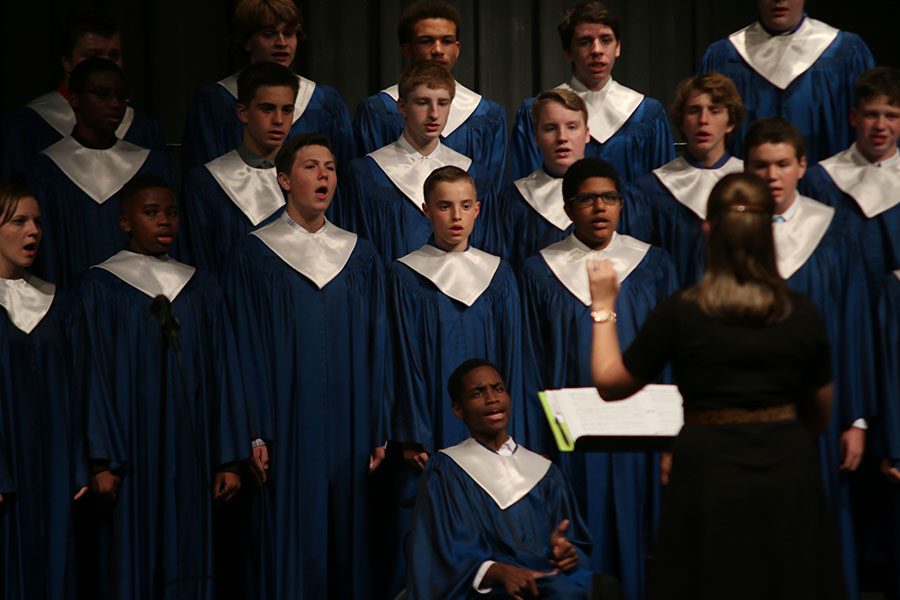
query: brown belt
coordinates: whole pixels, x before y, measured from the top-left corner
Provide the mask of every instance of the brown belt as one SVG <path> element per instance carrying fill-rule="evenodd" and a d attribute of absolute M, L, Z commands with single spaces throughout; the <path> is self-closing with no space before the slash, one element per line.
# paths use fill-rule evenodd
<path fill-rule="evenodd" d="M 786 421 L 797 419 L 797 408 L 795 404 L 784 404 L 765 408 L 757 409 L 729 408 L 694 411 L 686 411 L 684 417 L 684 425 L 718 426 L 724 425 Z"/>

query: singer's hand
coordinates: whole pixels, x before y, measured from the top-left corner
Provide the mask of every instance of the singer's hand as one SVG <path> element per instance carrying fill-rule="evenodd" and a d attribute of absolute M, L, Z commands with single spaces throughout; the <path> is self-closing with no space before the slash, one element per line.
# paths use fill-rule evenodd
<path fill-rule="evenodd" d="M 230 472 L 223 471 L 216 474 L 213 486 L 214 500 L 223 502 L 227 502 L 231 500 L 239 490 L 241 486 L 241 482 L 240 478 L 237 474 Z"/>
<path fill-rule="evenodd" d="M 90 490 L 102 498 L 114 502 L 117 497 L 117 489 L 120 481 L 119 477 L 113 474 L 108 470 L 104 470 L 99 472 L 90 478 Z"/>
<path fill-rule="evenodd" d="M 87 493 L 88 491 L 88 487 L 86 486 L 82 486 L 78 491 L 75 495 L 74 494 L 73 500 L 77 501 L 84 497 Z"/>
<path fill-rule="evenodd" d="M 267 446 L 263 444 L 252 448 L 252 454 L 250 462 L 250 468 L 258 485 L 261 486 L 265 484 L 267 480 L 267 471 L 269 467 L 269 455 Z"/>

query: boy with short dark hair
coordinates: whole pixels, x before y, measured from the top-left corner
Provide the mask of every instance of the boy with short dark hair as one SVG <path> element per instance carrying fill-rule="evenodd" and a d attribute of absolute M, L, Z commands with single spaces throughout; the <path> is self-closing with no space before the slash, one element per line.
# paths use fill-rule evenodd
<path fill-rule="evenodd" d="M 500 370 L 485 359 L 470 359 L 461 363 L 450 375 L 448 385 L 449 398 L 454 416 L 464 423 L 468 439 L 439 451 L 429 460 L 418 495 L 409 547 L 414 560 L 409 567 L 408 588 L 410 600 L 437 598 L 460 600 L 487 594 L 509 597 L 531 597 L 568 599 L 598 597 L 590 594 L 593 576 L 586 564 L 591 541 L 572 491 L 559 469 L 545 458 L 524 448 L 507 433 L 513 407 Z"/>
<path fill-rule="evenodd" d="M 499 105 L 455 81 L 455 96 L 442 136 L 442 143 L 485 167 L 498 188 L 504 182 L 508 131 L 505 110 Z M 443 0 L 420 0 L 409 5 L 401 14 L 398 25 L 398 39 L 403 57 L 412 63 L 432 61 L 452 72 L 459 56 L 462 18 L 458 9 L 450 3 Z M 359 155 L 368 154 L 396 140 L 404 130 L 404 121 L 398 109 L 399 94 L 398 85 L 393 85 L 361 102 L 354 116 L 353 127 Z"/>
<path fill-rule="evenodd" d="M 368 510 L 368 473 L 381 463 L 391 394 L 390 363 L 383 269 L 372 243 L 327 221 L 325 214 L 336 190 L 336 162 L 327 138 L 319 134 L 299 135 L 285 144 L 274 161 L 287 204 L 278 219 L 254 231 L 236 244 L 222 279 L 235 323 L 245 376 L 256 394 L 252 407 L 263 437 L 271 446 L 271 464 L 264 487 L 252 496 L 251 558 L 245 596 L 271 599 L 320 598 L 369 598 L 371 585 Z"/>
<path fill-rule="evenodd" d="M 524 366 L 527 407 L 526 417 L 529 445 L 538 452 L 556 454 L 551 434 L 536 395 L 546 389 L 592 386 L 590 355 L 593 321 L 598 318 L 612 319 L 624 348 L 630 343 L 651 311 L 676 289 L 677 281 L 672 263 L 662 250 L 616 231 L 621 213 L 627 208 L 618 174 L 608 162 L 588 157 L 573 163 L 565 173 L 557 200 L 574 224 L 569 237 L 547 246 L 526 261 L 520 278 L 525 338 Z M 650 532 L 657 516 L 652 511 L 660 492 L 653 453 L 598 453 L 559 456 L 559 464 L 571 482 L 595 544 L 584 567 L 617 575 L 628 599 L 645 597 L 645 558 L 649 553 Z M 613 315 L 595 315 L 592 311 L 586 264 L 590 259 L 609 259 L 615 267 L 621 286 Z"/>
<path fill-rule="evenodd" d="M 289 133 L 299 81 L 288 68 L 273 62 L 260 62 L 247 67 L 238 77 L 238 96 L 237 115 L 244 129 L 240 147 L 190 171 L 185 178 L 185 210 L 191 258 L 196 266 L 219 276 L 232 246 L 252 229 L 274 220 L 284 205 L 284 197 L 278 184 L 274 160 Z"/>
<path fill-rule="evenodd" d="M 719 73 L 710 72 L 683 80 L 677 87 L 672 108 L 672 118 L 687 143 L 683 155 L 639 178 L 635 185 L 636 191 L 623 216 L 625 229 L 632 235 L 664 249 L 675 264 L 680 288 L 690 287 L 699 281 L 705 266 L 705 243 L 701 229 L 706 217 L 706 206 L 711 190 L 721 178 L 730 173 L 743 171 L 745 165 L 726 150 L 726 145 L 735 128 L 741 125 L 744 113 L 744 106 L 732 81 Z"/>
<path fill-rule="evenodd" d="M 565 59 L 571 62 L 573 75 L 570 81 L 559 86 L 576 92 L 587 103 L 591 140 L 585 150 L 585 156 L 601 158 L 610 162 L 626 181 L 631 181 L 674 158 L 674 149 L 665 110 L 660 102 L 621 85 L 612 79 L 612 71 L 621 49 L 619 18 L 601 2 L 591 0 L 577 5 L 566 11 L 558 30 Z M 510 147 L 511 172 L 514 179 L 526 176 L 541 166 L 541 154 L 533 139 L 534 128 L 530 108 L 535 99 L 526 99 L 518 110 Z"/>
<path fill-rule="evenodd" d="M 60 60 L 64 75 L 57 89 L 33 100 L 29 104 L 10 113 L 4 120 L 0 129 L 0 182 L 23 177 L 36 155 L 56 142 L 72 133 L 77 118 L 70 105 L 69 78 L 74 68 L 86 58 L 107 58 L 123 69 L 123 54 L 118 25 L 112 18 L 93 9 L 81 9 L 66 16 L 60 25 Z M 164 151 L 165 145 L 161 137 L 157 121 L 146 113 L 129 105 L 115 131 L 117 137 L 138 146 Z"/>
<path fill-rule="evenodd" d="M 183 138 L 184 170 L 205 164 L 237 148 L 242 140 L 242 124 L 236 115 L 238 100 L 238 72 L 214 84 L 201 88 L 188 111 Z M 273 62 L 288 68 L 293 64 L 298 44 L 303 34 L 303 21 L 299 10 L 293 0 L 240 0 L 235 6 L 233 24 L 239 48 L 247 63 Z M 299 87 L 289 127 L 288 137 L 306 133 L 322 133 L 332 140 L 337 158 L 343 165 L 355 156 L 349 112 L 340 94 L 334 89 L 297 75 Z"/>
<path fill-rule="evenodd" d="M 781 116 L 794 123 L 803 132 L 808 162 L 812 164 L 849 147 L 854 134 L 843 111 L 853 106 L 853 82 L 866 70 L 875 66 L 873 56 L 863 40 L 855 34 L 840 30 L 807 16 L 804 10 L 805 0 L 786 2 L 775 0 L 757 0 L 759 15 L 758 21 L 710 45 L 704 54 L 697 72 L 717 71 L 730 78 L 735 84 L 747 108 L 746 121 L 734 131 L 729 147 L 731 152 L 742 157 L 742 145 L 750 124 L 764 117 Z"/>
<path fill-rule="evenodd" d="M 415 62 L 403 73 L 398 86 L 400 96 L 397 105 L 404 122 L 403 131 L 395 141 L 351 163 L 342 182 L 341 201 L 337 209 L 339 224 L 372 241 L 386 265 L 422 246 L 431 234 L 431 225 L 423 212 L 424 198 L 422 185 L 431 172 L 443 166 L 455 166 L 472 174 L 487 221 L 477 225 L 473 237 L 474 245 L 492 250 L 499 245 L 499 236 L 494 230 L 494 201 L 491 180 L 483 166 L 443 144 L 440 136 L 445 127 L 455 98 L 455 83 L 448 70 L 430 61 Z"/>
<path fill-rule="evenodd" d="M 877 292 L 885 274 L 900 268 L 900 156 L 897 145 L 900 138 L 900 70 L 889 67 L 877 67 L 866 72 L 857 80 L 855 91 L 856 103 L 850 110 L 850 121 L 856 130 L 856 140 L 849 148 L 822 161 L 808 171 L 801 182 L 801 187 L 805 192 L 838 210 L 838 217 L 858 222 L 863 229 L 865 265 L 873 294 Z"/>
<path fill-rule="evenodd" d="M 251 455 L 251 434 L 239 362 L 222 293 L 211 277 L 167 256 L 178 234 L 178 210 L 174 193 L 167 182 L 152 175 L 138 175 L 122 189 L 119 226 L 127 235 L 127 247 L 85 273 L 80 287 L 90 353 L 87 423 L 88 456 L 94 469 L 90 487 L 99 498 L 115 502 L 97 509 L 101 515 L 95 524 L 100 550 L 98 572 L 84 575 L 99 597 L 136 598 L 212 598 L 213 590 L 212 499 L 228 501 L 240 487 L 237 464 Z M 161 335 L 177 336 L 177 348 L 170 337 L 168 353 L 161 356 Z M 167 380 L 159 380 L 162 368 Z"/>
<path fill-rule="evenodd" d="M 172 185 L 174 177 L 167 153 L 158 150 L 143 148 L 117 138 L 116 132 L 126 113 L 128 96 L 124 75 L 117 64 L 104 58 L 88 58 L 74 68 L 69 81 L 70 102 L 77 120 L 71 134 L 49 147 L 36 157 L 28 172 L 29 185 L 41 204 L 46 238 L 43 250 L 35 265 L 35 273 L 67 290 L 77 275 L 121 249 L 126 240 L 125 234 L 113 225 L 120 212 L 120 191 L 126 182 L 136 175 L 153 173 Z"/>
<path fill-rule="evenodd" d="M 861 233 L 857 224 L 840 218 L 833 208 L 797 193 L 797 183 L 803 175 L 807 164 L 802 133 L 784 118 L 773 117 L 751 124 L 744 139 L 745 171 L 766 180 L 775 200 L 773 228 L 778 270 L 790 287 L 811 297 L 823 317 L 831 344 L 834 379 L 834 408 L 829 429 L 818 439 L 821 469 L 826 492 L 835 511 L 847 588 L 852 592 L 858 589 L 855 562 L 855 546 L 850 504 L 848 471 L 856 471 L 863 456 L 868 418 L 876 412 L 875 363 L 870 301 L 860 243 Z"/>

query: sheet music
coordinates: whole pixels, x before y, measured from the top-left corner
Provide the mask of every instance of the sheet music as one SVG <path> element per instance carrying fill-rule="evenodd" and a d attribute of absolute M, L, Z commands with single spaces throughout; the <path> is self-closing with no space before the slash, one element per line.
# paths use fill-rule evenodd
<path fill-rule="evenodd" d="M 584 436 L 676 436 L 683 423 L 682 399 L 674 385 L 649 385 L 629 398 L 618 401 L 603 401 L 595 388 L 571 388 L 546 391 L 547 397 L 559 420 L 565 423 L 573 439 Z"/>

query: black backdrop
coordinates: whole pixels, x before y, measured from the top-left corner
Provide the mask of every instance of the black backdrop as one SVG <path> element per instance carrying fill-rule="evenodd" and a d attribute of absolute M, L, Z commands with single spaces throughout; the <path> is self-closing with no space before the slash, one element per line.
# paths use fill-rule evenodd
<path fill-rule="evenodd" d="M 60 75 L 54 25 L 58 16 L 77 7 L 94 6 L 117 18 L 122 33 L 128 79 L 136 104 L 159 118 L 166 142 L 179 144 L 186 109 L 198 87 L 229 75 L 236 66 L 229 44 L 232 0 L 166 0 L 46 1 L 3 0 L 0 10 L 0 31 L 4 50 L 0 56 L 0 78 L 3 82 L 0 110 L 7 111 L 53 88 Z M 454 0 L 463 14 L 462 51 L 455 75 L 461 82 L 505 106 L 510 119 L 523 98 L 568 79 L 569 68 L 563 57 L 555 28 L 563 10 L 577 0 Z M 622 54 L 613 73 L 617 80 L 667 104 L 678 81 L 692 73 L 708 44 L 749 23 L 756 16 L 754 0 L 607 0 L 622 18 Z M 299 47 L 295 70 L 313 80 L 338 88 L 352 113 L 360 99 L 394 82 L 403 66 L 395 34 L 397 17 L 410 0 L 297 0 L 305 20 L 306 39 Z M 900 3 L 895 0 L 808 0 L 807 9 L 813 17 L 864 36 L 879 64 L 900 66 L 900 43 L 896 42 L 900 23 Z"/>

